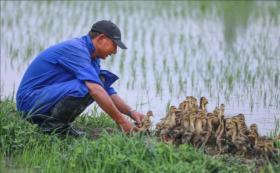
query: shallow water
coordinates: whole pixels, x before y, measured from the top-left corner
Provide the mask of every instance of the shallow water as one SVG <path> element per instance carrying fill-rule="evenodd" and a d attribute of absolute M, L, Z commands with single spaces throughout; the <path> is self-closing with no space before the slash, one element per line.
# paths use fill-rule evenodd
<path fill-rule="evenodd" d="M 144 112 L 152 109 L 155 115 L 154 122 L 156 122 L 165 115 L 167 106 L 172 105 L 177 106 L 186 96 L 191 95 L 198 97 L 206 96 L 209 101 L 208 111 L 212 111 L 216 105 L 222 103 L 226 104 L 226 115 L 230 116 L 240 113 L 245 113 L 247 124 L 257 123 L 261 132 L 266 134 L 275 128 L 275 118 L 280 119 L 280 29 L 280 3 L 276 2 L 186 2 L 81 2 L 5 2 L 1 1 L 1 99 L 5 96 L 12 96 L 17 88 L 27 66 L 40 51 L 49 46 L 61 41 L 86 34 L 93 23 L 102 19 L 109 19 L 118 24 L 122 32 L 124 42 L 129 47 L 126 51 L 118 50 L 118 54 L 102 62 L 103 67 L 119 75 L 120 79 L 115 85 L 116 90 L 130 105 Z"/>

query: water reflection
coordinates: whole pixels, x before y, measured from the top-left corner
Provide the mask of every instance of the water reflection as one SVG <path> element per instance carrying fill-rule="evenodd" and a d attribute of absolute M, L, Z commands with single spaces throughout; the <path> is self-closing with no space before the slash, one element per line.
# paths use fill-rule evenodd
<path fill-rule="evenodd" d="M 168 104 L 177 105 L 188 95 L 193 95 L 197 97 L 206 96 L 210 100 L 209 110 L 213 110 L 217 104 L 226 103 L 226 115 L 234 115 L 241 112 L 245 114 L 248 123 L 256 122 L 264 134 L 274 128 L 274 117 L 280 118 L 280 103 L 279 80 L 280 69 L 276 64 L 280 64 L 280 45 L 279 2 L 154 2 L 93 2 L 78 2 L 70 1 L 48 2 L 1 2 L 1 96 L 11 96 L 17 87 L 26 68 L 33 58 L 43 49 L 58 42 L 87 33 L 93 22 L 102 19 L 109 19 L 117 23 L 123 32 L 124 39 L 129 49 L 125 51 L 121 51 L 115 56 L 104 62 L 103 66 L 120 75 L 121 79 L 116 86 L 118 93 L 133 106 L 142 111 L 154 110 L 157 122 L 164 115 Z"/>

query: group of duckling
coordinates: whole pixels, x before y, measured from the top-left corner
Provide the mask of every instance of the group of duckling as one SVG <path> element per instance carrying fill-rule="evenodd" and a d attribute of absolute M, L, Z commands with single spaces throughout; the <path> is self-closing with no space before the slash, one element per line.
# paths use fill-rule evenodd
<path fill-rule="evenodd" d="M 276 148 L 275 143 L 277 139 L 272 139 L 265 136 L 260 136 L 258 132 L 258 128 L 256 124 L 251 124 L 248 128 L 245 122 L 245 117 L 243 113 L 232 117 L 225 117 L 224 113 L 225 109 L 224 103 L 216 107 L 213 112 L 208 112 L 206 108 L 208 101 L 205 97 L 201 97 L 199 104 L 196 98 L 192 96 L 188 96 L 184 101 L 179 104 L 178 108 L 171 106 L 166 116 L 162 119 L 156 125 L 155 135 L 160 138 L 164 142 L 177 145 L 184 144 L 191 144 L 195 147 L 203 149 L 207 154 L 220 154 L 227 153 L 241 156 L 247 158 L 262 158 L 268 160 L 272 160 L 279 157 L 279 149 Z M 146 129 L 150 134 L 152 112 L 149 111 L 142 124 L 142 130 Z"/>

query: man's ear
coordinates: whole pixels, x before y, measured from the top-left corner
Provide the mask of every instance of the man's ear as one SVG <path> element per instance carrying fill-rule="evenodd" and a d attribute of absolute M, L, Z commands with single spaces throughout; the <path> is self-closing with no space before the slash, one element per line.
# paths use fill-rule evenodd
<path fill-rule="evenodd" d="M 94 43 L 97 44 L 101 43 L 102 41 L 105 37 L 105 35 L 104 34 L 100 34 L 96 36 L 93 40 Z"/>
<path fill-rule="evenodd" d="M 98 40 L 101 40 L 105 38 L 105 35 L 103 34 L 99 34 L 97 37 Z"/>

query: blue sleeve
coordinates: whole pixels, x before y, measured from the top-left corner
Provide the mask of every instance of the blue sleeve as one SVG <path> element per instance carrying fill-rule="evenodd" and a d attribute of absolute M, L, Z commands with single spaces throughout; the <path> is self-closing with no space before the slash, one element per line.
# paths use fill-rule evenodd
<path fill-rule="evenodd" d="M 82 81 L 90 81 L 99 84 L 103 87 L 103 84 L 99 77 L 97 72 L 91 64 L 90 55 L 86 48 L 80 47 L 82 46 L 69 46 L 67 50 L 67 54 L 58 58 L 58 63 L 63 66 L 66 70 L 70 71 L 76 78 Z"/>
<path fill-rule="evenodd" d="M 111 72 L 106 70 L 100 70 L 100 75 L 99 73 L 101 81 L 103 82 L 104 88 L 111 97 L 112 94 L 116 94 L 117 93 L 111 85 L 117 80 L 119 79 L 119 77 Z"/>
<path fill-rule="evenodd" d="M 109 88 L 105 88 L 105 89 L 109 96 L 110 94 L 110 96 L 117 93 L 114 89 L 113 87 L 107 87 Z"/>

